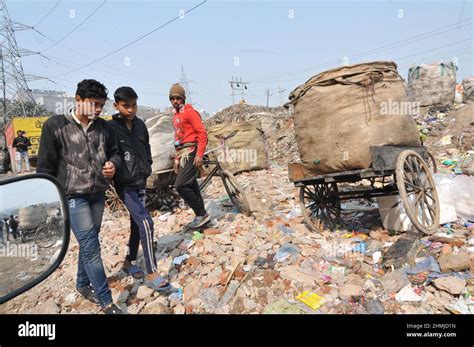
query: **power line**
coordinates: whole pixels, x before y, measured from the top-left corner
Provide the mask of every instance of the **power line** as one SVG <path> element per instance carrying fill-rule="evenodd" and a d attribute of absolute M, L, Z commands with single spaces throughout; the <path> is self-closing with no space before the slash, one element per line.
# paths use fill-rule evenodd
<path fill-rule="evenodd" d="M 420 52 L 402 57 L 395 59 L 395 61 L 398 60 L 406 59 L 407 58 L 421 54 L 422 54 L 436 50 L 447 47 L 455 45 L 459 43 L 465 42 L 473 39 L 474 37 L 474 36 L 471 36 L 470 38 L 462 40 L 452 43 L 438 47 L 428 50 Z"/>
<path fill-rule="evenodd" d="M 167 26 L 177 20 L 181 18 L 186 14 L 203 5 L 207 0 L 202 1 L 202 2 L 188 10 L 182 13 L 170 20 L 149 32 L 141 36 L 129 43 L 124 45 L 105 55 L 95 60 L 76 69 L 72 70 L 68 72 L 53 76 L 52 78 L 63 76 L 80 70 L 101 61 L 132 45 L 149 36 L 155 32 Z"/>
<path fill-rule="evenodd" d="M 58 0 L 51 10 L 39 21 L 33 26 L 33 28 L 37 27 L 39 25 L 54 11 L 60 3 L 61 1 L 62 0 Z"/>
<path fill-rule="evenodd" d="M 472 22 L 454 28 L 450 28 L 464 22 L 468 21 L 472 21 L 473 17 L 471 17 L 464 20 L 445 26 L 402 40 L 398 41 L 382 46 L 369 50 L 357 53 L 350 56 L 347 58 L 363 57 L 361 56 L 369 55 L 373 53 L 377 53 L 411 43 L 424 39 L 439 35 L 453 30 L 457 30 L 464 27 L 468 26 L 472 26 Z M 280 77 L 285 77 L 298 75 L 317 68 L 334 65 L 342 62 L 342 59 L 336 59 L 318 65 L 306 67 L 306 68 L 295 70 L 292 72 L 282 74 L 278 74 L 268 78 L 255 81 L 252 83 L 262 83 L 269 82 Z M 442 31 L 448 28 L 450 29 Z"/>
<path fill-rule="evenodd" d="M 81 22 L 69 32 L 60 39 L 57 42 L 43 50 L 41 53 L 42 53 L 56 46 L 58 43 L 63 41 L 72 34 L 78 29 L 86 22 L 104 6 L 107 2 L 107 0 L 105 0 L 94 10 Z"/>
<path fill-rule="evenodd" d="M 137 77 L 137 74 L 130 74 L 123 71 L 117 68 L 107 64 L 103 62 L 98 62 L 103 66 L 115 72 L 107 72 L 110 74 L 114 74 L 118 76 L 124 76 L 135 80 L 139 80 L 144 81 L 150 83 L 156 83 L 156 81 L 141 77 Z M 33 27 L 34 31 L 43 37 L 53 42 L 55 42 L 66 49 L 67 49 L 76 54 L 84 57 L 92 61 L 92 60 L 96 59 L 78 50 L 68 46 L 63 43 L 57 41 L 46 35 Z M 55 63 L 59 65 L 67 67 L 69 69 L 73 69 L 76 67 L 71 67 L 59 62 L 60 61 L 80 67 L 82 65 L 71 61 L 67 60 L 56 57 L 49 55 L 50 56 L 41 55 L 46 59 Z M 98 69 L 99 68 L 88 67 L 89 69 L 98 70 L 104 72 Z"/>

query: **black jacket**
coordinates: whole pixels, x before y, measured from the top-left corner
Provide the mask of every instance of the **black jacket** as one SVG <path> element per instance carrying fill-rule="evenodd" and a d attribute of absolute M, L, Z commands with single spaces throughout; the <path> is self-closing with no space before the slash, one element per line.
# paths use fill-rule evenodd
<path fill-rule="evenodd" d="M 20 136 L 15 138 L 12 145 L 14 148 L 15 146 L 17 150 L 21 152 L 27 151 L 28 149 L 31 145 L 29 138 Z"/>
<path fill-rule="evenodd" d="M 37 172 L 49 174 L 58 178 L 65 190 L 68 197 L 77 195 L 90 194 L 105 191 L 109 186 L 110 182 L 101 173 L 106 160 L 113 162 L 116 168 L 116 172 L 120 170 L 121 160 L 118 148 L 113 135 L 105 119 L 97 118 L 87 131 L 87 136 L 78 123 L 73 119 L 71 114 L 52 116 L 43 124 L 40 142 L 37 165 Z"/>
<path fill-rule="evenodd" d="M 152 169 L 152 161 L 148 130 L 145 124 L 142 120 L 135 116 L 132 122 L 132 128 L 129 130 L 123 117 L 119 114 L 115 114 L 108 123 L 116 137 L 116 141 L 118 145 L 123 161 L 120 169 L 116 174 L 114 178 L 115 185 L 120 188 L 128 187 L 133 188 L 145 188 L 147 178 L 151 175 Z"/>

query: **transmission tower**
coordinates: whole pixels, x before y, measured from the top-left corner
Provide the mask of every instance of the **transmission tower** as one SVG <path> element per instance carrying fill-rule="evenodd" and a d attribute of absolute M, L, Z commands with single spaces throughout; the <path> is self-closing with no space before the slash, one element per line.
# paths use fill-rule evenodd
<path fill-rule="evenodd" d="M 185 73 L 183 65 L 181 65 L 181 77 L 179 82 L 181 86 L 185 89 L 187 103 L 193 104 L 192 103 L 192 99 L 191 95 L 195 93 L 191 92 L 190 85 L 191 80 L 188 79 Z"/>
<path fill-rule="evenodd" d="M 283 105 L 284 101 L 283 103 L 283 94 L 286 90 L 287 89 L 282 89 L 279 85 L 278 90 L 279 98 L 280 106 Z"/>
<path fill-rule="evenodd" d="M 28 81 L 42 79 L 42 77 L 29 75 L 25 75 L 22 65 L 21 58 L 24 56 L 40 54 L 26 49 L 19 48 L 16 41 L 15 32 L 32 29 L 32 27 L 17 22 L 13 22 L 10 17 L 5 0 L 0 0 L 0 70 L 1 85 L 2 91 L 1 95 L 2 99 L 2 118 L 3 124 L 12 116 L 28 116 L 25 106 L 26 101 L 37 105 L 28 86 Z M 12 102 L 18 102 L 21 106 L 21 111 L 15 111 L 22 114 L 11 114 L 12 109 L 8 109 Z"/>

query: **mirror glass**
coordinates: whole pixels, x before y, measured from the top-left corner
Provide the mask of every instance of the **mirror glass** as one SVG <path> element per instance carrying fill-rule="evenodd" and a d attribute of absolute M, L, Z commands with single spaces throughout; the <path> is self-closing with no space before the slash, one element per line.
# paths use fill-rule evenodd
<path fill-rule="evenodd" d="M 64 241 L 65 232 L 64 227 L 64 213 L 58 188 L 50 181 L 45 178 L 32 178 L 0 185 L 0 298 L 34 281 L 51 268 L 59 255 Z"/>

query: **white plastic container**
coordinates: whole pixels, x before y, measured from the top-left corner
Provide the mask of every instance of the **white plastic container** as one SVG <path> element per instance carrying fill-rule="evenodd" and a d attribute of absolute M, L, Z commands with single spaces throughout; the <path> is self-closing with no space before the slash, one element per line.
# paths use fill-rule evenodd
<path fill-rule="evenodd" d="M 413 225 L 410 220 L 403 207 L 402 202 L 398 194 L 391 196 L 387 196 L 377 197 L 376 200 L 377 201 L 384 228 L 388 230 L 404 231 L 408 231 L 412 229 Z"/>

